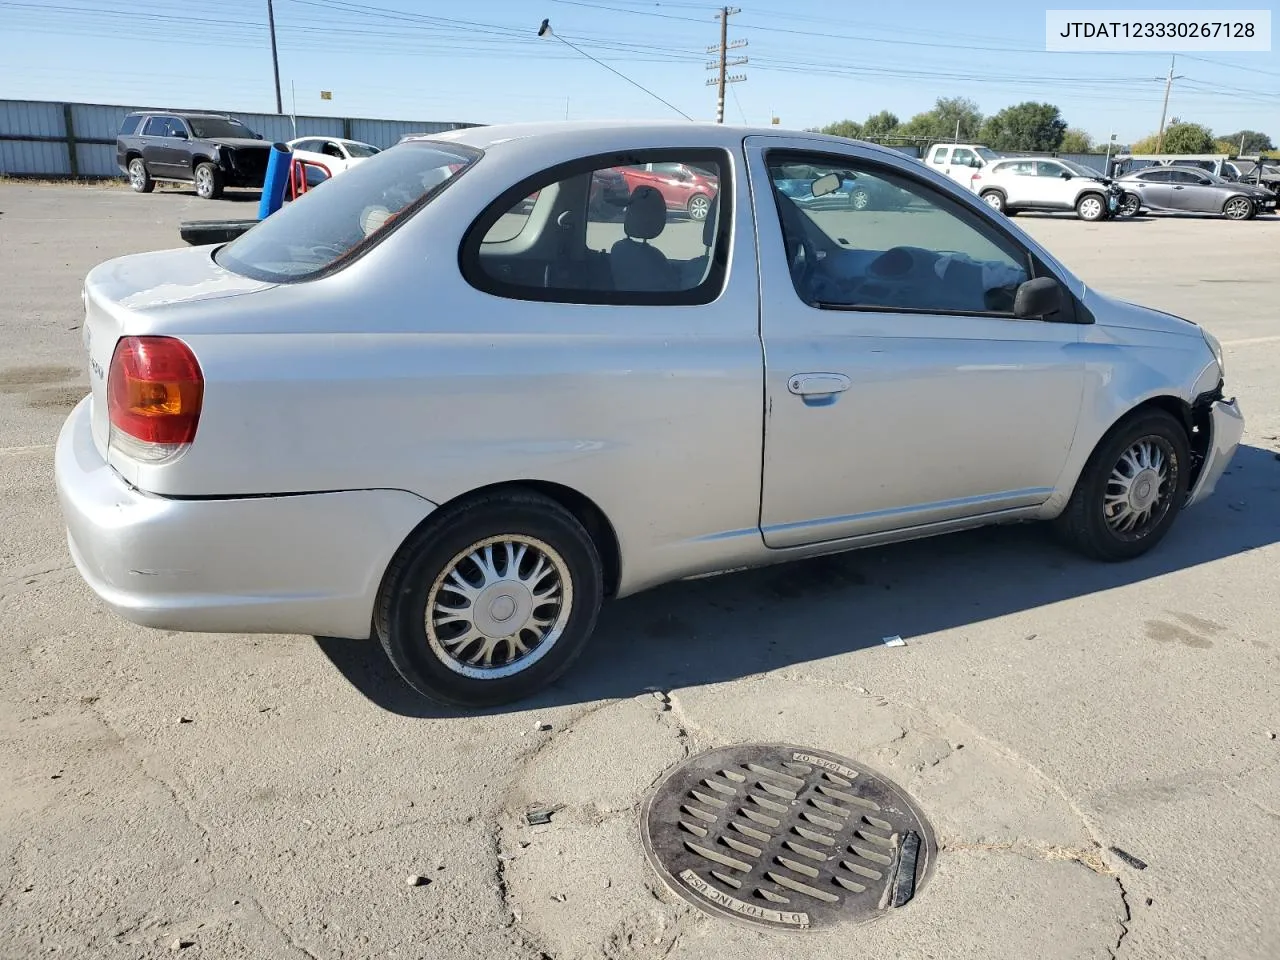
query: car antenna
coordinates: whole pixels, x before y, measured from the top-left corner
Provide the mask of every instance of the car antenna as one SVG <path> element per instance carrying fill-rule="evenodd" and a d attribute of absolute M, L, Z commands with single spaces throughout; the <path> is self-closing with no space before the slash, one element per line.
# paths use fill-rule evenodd
<path fill-rule="evenodd" d="M 606 64 L 587 53 L 557 34 L 553 31 L 548 19 L 543 19 L 536 35 L 541 38 L 549 36 L 559 40 L 571 49 L 620 77 L 679 114 L 687 120 L 693 121 L 691 117 L 672 104 L 612 67 Z"/>

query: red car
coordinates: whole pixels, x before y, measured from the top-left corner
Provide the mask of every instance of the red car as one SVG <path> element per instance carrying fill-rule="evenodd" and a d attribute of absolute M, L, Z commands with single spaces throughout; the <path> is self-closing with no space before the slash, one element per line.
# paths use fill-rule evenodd
<path fill-rule="evenodd" d="M 615 168 L 625 179 L 629 195 L 639 186 L 653 186 L 663 195 L 668 210 L 685 213 L 693 220 L 701 221 L 706 218 L 712 201 L 718 192 L 718 178 L 683 163 L 661 162 Z"/>

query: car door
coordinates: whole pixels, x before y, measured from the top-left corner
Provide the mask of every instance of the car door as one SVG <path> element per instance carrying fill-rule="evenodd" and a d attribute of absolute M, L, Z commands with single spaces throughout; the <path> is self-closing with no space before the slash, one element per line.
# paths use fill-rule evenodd
<path fill-rule="evenodd" d="M 1169 205 L 1173 209 L 1191 212 L 1219 212 L 1222 204 L 1222 193 L 1209 179 L 1196 171 L 1188 170 L 1170 170 L 1170 198 Z"/>
<path fill-rule="evenodd" d="M 1021 208 L 1037 206 L 1037 187 L 1038 181 L 1035 175 L 1035 163 L 1031 160 L 1005 161 L 991 165 L 992 174 L 981 181 L 984 187 L 988 179 L 1006 190 L 1007 204 Z"/>
<path fill-rule="evenodd" d="M 153 116 L 147 119 L 142 131 L 142 156 L 152 177 L 173 177 L 175 173 L 175 153 L 169 134 L 172 118 L 165 116 Z"/>
<path fill-rule="evenodd" d="M 1074 207 L 1077 185 L 1074 181 L 1074 176 L 1062 165 L 1051 160 L 1037 160 L 1035 164 L 1036 168 L 1036 191 L 1042 205 L 1051 209 L 1069 209 Z"/>
<path fill-rule="evenodd" d="M 980 159 L 972 150 L 962 147 L 953 147 L 946 173 L 949 177 L 964 186 L 971 189 L 973 178 L 981 163 Z"/>
<path fill-rule="evenodd" d="M 1155 169 L 1141 172 L 1132 183 L 1144 206 L 1156 209 L 1169 209 L 1171 186 L 1170 179 L 1174 172 L 1169 169 Z"/>
<path fill-rule="evenodd" d="M 761 513 L 762 534 L 770 547 L 783 548 L 931 526 L 972 523 L 976 517 L 1015 516 L 1046 501 L 1057 483 L 1074 435 L 1085 380 L 1077 324 L 1012 318 L 1012 296 L 1021 280 L 1047 272 L 996 217 L 911 174 L 909 167 L 854 148 L 829 147 L 818 153 L 803 139 L 754 135 L 746 140 L 756 208 L 761 278 L 761 326 L 766 358 L 765 443 Z M 797 162 L 901 186 L 913 195 L 910 211 L 866 217 L 849 210 L 805 210 L 772 189 L 774 174 Z"/>

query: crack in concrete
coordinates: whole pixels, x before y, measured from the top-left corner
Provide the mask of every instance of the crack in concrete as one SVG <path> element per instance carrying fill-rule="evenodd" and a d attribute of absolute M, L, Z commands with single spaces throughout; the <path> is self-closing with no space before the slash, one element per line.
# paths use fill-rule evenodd
<path fill-rule="evenodd" d="M 1244 801 L 1266 815 L 1276 820 L 1280 820 L 1280 811 L 1273 810 L 1254 798 L 1233 788 L 1227 781 L 1220 781 L 1223 788 L 1236 797 Z"/>
<path fill-rule="evenodd" d="M 1115 881 L 1119 890 L 1124 913 L 1124 917 L 1119 923 L 1121 931 L 1113 947 L 1107 948 L 1111 960 L 1115 960 L 1123 942 L 1129 933 L 1129 923 L 1133 920 L 1126 889 L 1120 877 L 1116 875 Z"/>
<path fill-rule="evenodd" d="M 269 927 L 277 932 L 290 948 L 297 951 L 310 960 L 320 960 L 319 956 L 311 952 L 308 948 L 301 944 L 278 922 L 273 918 L 263 905 L 261 901 L 253 894 L 246 893 L 241 896 L 251 902 L 262 921 Z"/>
<path fill-rule="evenodd" d="M 987 853 L 1009 853 L 1030 860 L 1047 862 L 1064 861 L 1077 863 L 1099 876 L 1115 877 L 1099 852 L 1023 839 L 1005 842 L 969 842 L 957 839 L 938 839 L 939 851 L 962 853 L 966 852 Z"/>

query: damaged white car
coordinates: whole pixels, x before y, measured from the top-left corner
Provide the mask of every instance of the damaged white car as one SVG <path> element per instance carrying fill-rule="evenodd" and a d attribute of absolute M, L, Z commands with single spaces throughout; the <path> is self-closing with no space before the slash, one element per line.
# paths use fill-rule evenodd
<path fill-rule="evenodd" d="M 1222 349 L 1195 323 L 1109 298 L 1086 287 L 1045 249 L 957 184 L 895 151 L 837 138 L 715 125 L 597 123 L 482 127 L 415 139 L 369 159 L 225 245 L 130 256 L 98 266 L 86 279 L 84 339 L 93 391 L 70 415 L 57 444 L 56 477 L 72 555 L 87 583 L 119 614 L 139 624 L 186 631 L 299 633 L 379 639 L 397 670 L 425 696 L 471 707 L 521 698 L 560 676 L 588 642 L 602 601 L 682 578 L 997 523 L 1050 520 L 1068 543 L 1103 561 L 1135 557 L 1161 541 L 1183 508 L 1210 494 L 1241 440 L 1242 415 L 1224 395 Z M 718 186 L 704 220 L 683 216 L 650 184 L 618 192 L 627 168 L 681 163 Z M 798 175 L 815 198 L 853 182 L 909 195 L 891 211 L 795 202 Z"/>

